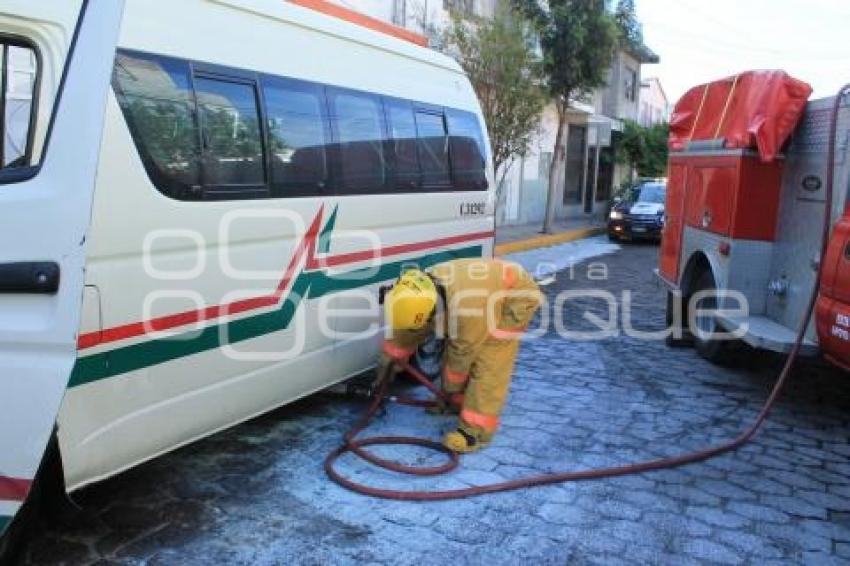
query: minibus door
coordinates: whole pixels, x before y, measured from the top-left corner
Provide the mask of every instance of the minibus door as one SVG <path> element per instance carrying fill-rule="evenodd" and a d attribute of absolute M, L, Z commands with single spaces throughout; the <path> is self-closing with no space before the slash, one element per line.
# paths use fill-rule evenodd
<path fill-rule="evenodd" d="M 55 424 L 57 413 L 74 364 L 84 283 L 85 245 L 90 218 L 107 93 L 125 1 L 79 1 L 71 14 L 72 2 L 56 3 L 9 0 L 0 7 L 0 42 L 20 49 L 3 50 L 4 92 L 2 98 L 4 159 L 0 174 L 0 534 L 4 531 L 28 495 Z M 26 82 L 26 68 L 32 68 L 39 65 L 31 99 L 41 103 L 40 112 L 30 111 L 22 124 L 41 132 L 43 143 L 10 160 L 20 122 L 13 105 L 23 100 L 14 89 Z M 14 29 L 14 35 L 3 36 L 3 29 Z M 27 64 L 27 48 L 32 54 Z"/>

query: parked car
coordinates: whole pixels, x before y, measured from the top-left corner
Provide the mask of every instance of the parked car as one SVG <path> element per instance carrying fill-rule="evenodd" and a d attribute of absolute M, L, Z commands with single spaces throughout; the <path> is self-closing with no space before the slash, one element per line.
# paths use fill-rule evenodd
<path fill-rule="evenodd" d="M 609 212 L 608 227 L 608 235 L 610 240 L 631 239 L 651 239 L 660 240 L 664 221 L 664 211 L 666 192 L 666 180 L 656 180 L 642 181 L 627 190 L 623 195 L 616 199 Z"/>

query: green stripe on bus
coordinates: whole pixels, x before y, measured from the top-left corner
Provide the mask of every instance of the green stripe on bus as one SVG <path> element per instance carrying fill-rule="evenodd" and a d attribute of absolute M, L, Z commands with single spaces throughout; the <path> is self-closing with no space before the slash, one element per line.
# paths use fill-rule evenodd
<path fill-rule="evenodd" d="M 317 248 L 320 253 L 327 254 L 330 252 L 331 242 L 331 235 L 335 226 L 338 210 L 338 204 L 334 209 L 324 228 L 320 233 Z"/>
<path fill-rule="evenodd" d="M 4 532 L 11 521 L 12 517 L 8 516 L 4 516 L 0 515 L 0 536 L 2 536 Z"/>
<path fill-rule="evenodd" d="M 363 268 L 340 275 L 332 276 L 320 271 L 299 274 L 283 303 L 277 310 L 196 330 L 192 330 L 167 338 L 155 339 L 84 357 L 78 359 L 70 378 L 69 387 L 75 387 L 215 349 L 227 344 L 234 344 L 286 329 L 294 317 L 302 298 L 316 299 L 329 294 L 366 286 L 395 278 L 405 266 L 417 265 L 423 269 L 451 259 L 481 256 L 482 246 L 474 246 L 456 250 L 445 251 L 371 268 Z"/>

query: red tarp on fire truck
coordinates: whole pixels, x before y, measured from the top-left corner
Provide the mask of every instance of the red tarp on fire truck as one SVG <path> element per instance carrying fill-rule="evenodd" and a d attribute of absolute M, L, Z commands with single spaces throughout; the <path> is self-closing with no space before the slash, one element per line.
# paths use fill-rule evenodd
<path fill-rule="evenodd" d="M 812 90 L 811 86 L 778 70 L 760 70 L 746 72 L 692 88 L 676 104 L 671 118 L 669 144 L 671 150 L 676 151 L 686 150 L 690 141 L 723 139 L 725 148 L 757 148 L 762 161 L 768 162 L 773 160 L 798 123 Z"/>

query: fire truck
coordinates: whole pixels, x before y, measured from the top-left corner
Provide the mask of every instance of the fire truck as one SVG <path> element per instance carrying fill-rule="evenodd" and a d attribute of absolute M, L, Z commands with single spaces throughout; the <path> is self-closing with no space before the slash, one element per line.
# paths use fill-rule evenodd
<path fill-rule="evenodd" d="M 850 100 L 844 91 L 833 97 L 809 101 L 812 87 L 779 71 L 750 71 L 690 89 L 675 107 L 671 121 L 668 185 L 658 276 L 668 289 L 667 312 L 672 344 L 692 343 L 703 357 L 720 364 L 732 363 L 746 346 L 778 352 L 790 352 L 803 324 L 808 324 L 799 354 L 812 356 L 821 355 L 840 367 L 850 370 L 850 211 L 847 207 L 850 127 Z M 808 304 L 818 282 L 815 316 L 808 322 Z M 829 235 L 826 254 L 821 258 L 825 233 Z"/>

